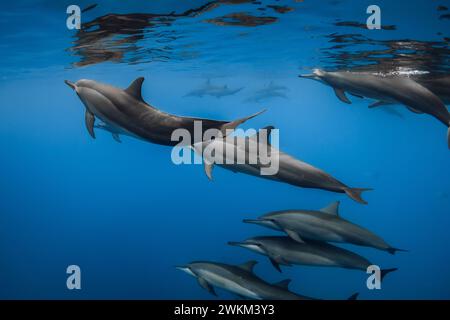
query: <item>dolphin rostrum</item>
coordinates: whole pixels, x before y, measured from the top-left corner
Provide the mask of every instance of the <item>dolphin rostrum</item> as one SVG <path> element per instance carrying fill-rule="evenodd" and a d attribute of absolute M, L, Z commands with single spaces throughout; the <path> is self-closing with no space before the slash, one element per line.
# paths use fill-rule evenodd
<path fill-rule="evenodd" d="M 346 71 L 328 72 L 318 69 L 314 69 L 313 74 L 301 75 L 298 77 L 313 79 L 325 83 L 333 88 L 337 97 L 342 101 L 350 104 L 351 102 L 345 94 L 347 92 L 355 96 L 372 98 L 378 100 L 369 106 L 371 108 L 387 104 L 398 103 L 405 105 L 411 111 L 415 113 L 425 113 L 434 117 L 448 127 L 447 138 L 448 148 L 450 148 L 450 114 L 445 105 L 439 97 L 423 85 L 420 84 L 409 77 L 401 76 L 383 75 L 366 72 L 352 72 Z"/>
<path fill-rule="evenodd" d="M 95 139 L 94 126 L 95 118 L 99 118 L 103 122 L 114 132 L 119 131 L 145 140 L 154 143 L 173 146 L 179 144 L 178 141 L 172 141 L 171 137 L 174 130 L 181 128 L 188 130 L 196 140 L 197 136 L 194 132 L 194 122 L 201 122 L 202 134 L 209 129 L 217 129 L 223 132 L 229 129 L 234 129 L 244 122 L 256 116 L 264 111 L 259 112 L 250 116 L 232 121 L 222 121 L 206 119 L 177 116 L 163 112 L 144 102 L 141 93 L 142 84 L 145 78 L 141 77 L 135 80 L 128 88 L 124 90 L 108 85 L 91 80 L 82 79 L 74 83 L 67 80 L 65 81 L 77 94 L 85 106 L 86 110 L 85 117 L 86 126 L 90 135 Z M 201 141 L 201 137 L 193 142 Z"/>
<path fill-rule="evenodd" d="M 230 245 L 242 247 L 266 256 L 268 257 L 274 267 L 281 272 L 280 265 L 288 266 L 297 265 L 332 267 L 361 270 L 365 272 L 372 263 L 365 258 L 357 254 L 350 251 L 324 242 L 308 240 L 307 242 L 301 243 L 284 236 L 261 236 L 251 238 L 241 242 L 229 242 Z M 381 270 L 381 280 L 390 272 L 397 270 L 396 268 Z"/>
<path fill-rule="evenodd" d="M 313 298 L 297 294 L 289 291 L 288 286 L 291 280 L 287 279 L 274 284 L 270 284 L 255 275 L 253 271 L 256 261 L 250 261 L 238 266 L 214 262 L 200 261 L 198 262 L 192 262 L 185 266 L 179 266 L 176 268 L 196 278 L 201 287 L 205 289 L 213 295 L 217 296 L 214 287 L 222 288 L 240 297 L 258 300 L 309 300 Z M 356 299 L 357 294 L 353 294 L 349 299 Z"/>
<path fill-rule="evenodd" d="M 209 179 L 212 180 L 212 172 L 214 164 L 235 172 L 240 172 L 256 176 L 305 188 L 316 188 L 339 193 L 344 193 L 355 201 L 364 204 L 368 204 L 361 196 L 361 192 L 372 189 L 366 188 L 352 188 L 346 185 L 322 170 L 299 160 L 275 148 L 268 142 L 268 138 L 265 140 L 259 138 L 260 131 L 256 135 L 248 137 L 241 137 L 235 136 L 234 139 L 222 139 L 218 138 L 211 140 L 195 143 L 192 147 L 196 153 L 202 156 L 204 160 L 205 171 Z M 267 148 L 267 153 L 271 158 L 271 162 L 270 167 L 276 161 L 278 165 L 278 171 L 274 174 L 262 175 L 260 171 L 269 166 L 260 162 L 260 152 L 261 148 Z M 245 163 L 240 163 L 234 159 L 229 159 L 228 150 L 233 150 L 230 157 L 235 157 L 238 153 L 245 153 Z M 214 159 L 209 158 L 203 151 L 207 149 L 214 149 Z M 258 148 L 250 148 L 248 141 L 253 140 L 258 141 Z M 268 135 L 274 127 L 270 126 L 262 128 L 268 131 Z M 258 159 L 257 163 L 251 164 L 247 159 Z M 215 161 L 218 157 L 220 161 Z"/>
<path fill-rule="evenodd" d="M 272 212 L 264 215 L 256 219 L 246 219 L 242 222 L 261 225 L 272 229 L 284 231 L 288 236 L 299 243 L 303 243 L 309 240 L 330 242 L 347 243 L 363 246 L 371 247 L 389 252 L 394 255 L 396 251 L 407 251 L 393 247 L 388 244 L 380 237 L 368 230 L 358 225 L 352 223 L 340 217 L 338 212 L 339 202 L 335 202 L 322 209 L 317 211 L 309 210 L 288 210 Z"/>

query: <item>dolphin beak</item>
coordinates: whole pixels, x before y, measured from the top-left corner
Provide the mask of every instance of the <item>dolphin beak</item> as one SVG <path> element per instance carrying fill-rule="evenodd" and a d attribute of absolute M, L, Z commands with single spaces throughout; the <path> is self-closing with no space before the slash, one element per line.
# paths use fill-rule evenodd
<path fill-rule="evenodd" d="M 196 277 L 196 276 L 191 270 L 188 266 L 176 266 L 175 268 L 184 272 L 194 277 Z"/>
<path fill-rule="evenodd" d="M 313 79 L 317 79 L 317 74 L 316 76 L 313 72 L 312 74 L 307 74 L 299 75 L 298 77 L 302 78 Z"/>
<path fill-rule="evenodd" d="M 74 90 L 76 90 L 76 84 L 68 80 L 64 80 L 65 83 Z"/>
<path fill-rule="evenodd" d="M 247 223 L 258 223 L 262 220 L 254 219 L 243 219 L 242 222 Z"/>
<path fill-rule="evenodd" d="M 240 246 L 243 244 L 240 242 L 235 242 L 231 241 L 227 243 L 228 245 L 235 246 Z"/>

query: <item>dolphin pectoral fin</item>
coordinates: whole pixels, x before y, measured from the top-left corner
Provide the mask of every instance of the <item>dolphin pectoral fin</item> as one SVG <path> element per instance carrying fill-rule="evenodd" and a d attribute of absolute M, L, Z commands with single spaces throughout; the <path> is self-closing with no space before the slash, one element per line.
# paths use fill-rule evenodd
<path fill-rule="evenodd" d="M 448 147 L 450 150 L 450 125 L 449 128 L 447 132 L 447 137 Z"/>
<path fill-rule="evenodd" d="M 112 133 L 112 135 L 113 139 L 119 143 L 121 143 L 121 141 L 120 137 L 118 133 Z"/>
<path fill-rule="evenodd" d="M 422 114 L 424 113 L 420 111 L 411 107 L 407 106 L 406 106 L 408 110 L 409 110 L 414 113 L 418 114 Z"/>
<path fill-rule="evenodd" d="M 357 97 L 363 99 L 364 97 L 364 96 L 357 94 L 356 94 L 349 92 L 349 94 L 355 97 Z"/>
<path fill-rule="evenodd" d="M 350 104 L 351 104 L 351 102 L 345 94 L 344 90 L 340 89 L 334 88 L 334 91 L 336 95 L 339 99 L 340 100 L 345 103 Z"/>
<path fill-rule="evenodd" d="M 362 192 L 366 191 L 370 191 L 374 189 L 368 188 L 345 188 L 343 191 L 352 199 L 357 202 L 363 204 L 367 204 L 367 203 L 361 196 Z"/>
<path fill-rule="evenodd" d="M 275 268 L 277 270 L 281 273 L 282 271 L 279 264 L 274 258 L 270 257 L 269 259 L 271 263 Z"/>
<path fill-rule="evenodd" d="M 198 281 L 199 285 L 210 293 L 215 296 L 217 296 L 217 295 L 214 289 L 204 278 L 198 277 Z"/>
<path fill-rule="evenodd" d="M 299 234 L 291 230 L 287 229 L 284 230 L 290 238 L 300 243 L 305 243 L 303 239 L 298 235 Z"/>
<path fill-rule="evenodd" d="M 204 163 L 204 169 L 207 176 L 209 180 L 213 180 L 212 176 L 212 172 L 214 165 L 214 163 L 207 163 L 205 160 Z"/>
<path fill-rule="evenodd" d="M 264 109 L 254 114 L 244 118 L 239 119 L 229 122 L 226 123 L 221 126 L 221 130 L 223 135 L 226 136 L 227 134 L 227 130 L 233 130 L 243 123 L 257 116 L 266 111 L 266 109 Z"/>
<path fill-rule="evenodd" d="M 284 258 L 279 255 L 274 254 L 267 250 L 263 249 L 266 253 L 272 265 L 281 273 L 282 271 L 280 267 L 280 265 L 288 266 L 292 266 L 292 265 L 288 260 L 287 262 Z"/>
<path fill-rule="evenodd" d="M 379 100 L 380 101 L 377 101 L 369 105 L 368 108 L 374 108 L 376 107 L 390 104 L 390 103 Z"/>
<path fill-rule="evenodd" d="M 91 137 L 95 139 L 94 126 L 95 121 L 95 117 L 93 113 L 86 109 L 85 116 L 85 124 L 88 131 L 91 136 Z"/>

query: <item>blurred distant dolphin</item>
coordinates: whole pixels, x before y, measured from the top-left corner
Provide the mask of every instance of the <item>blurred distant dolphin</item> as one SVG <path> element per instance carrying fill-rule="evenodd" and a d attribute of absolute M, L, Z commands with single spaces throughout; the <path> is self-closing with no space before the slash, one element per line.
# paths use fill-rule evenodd
<path fill-rule="evenodd" d="M 245 219 L 244 222 L 258 224 L 272 229 L 284 231 L 289 237 L 298 242 L 302 243 L 307 242 L 308 239 L 318 241 L 346 243 L 370 247 L 386 251 L 392 254 L 398 251 L 406 251 L 401 249 L 395 248 L 386 243 L 383 239 L 370 231 L 362 227 L 352 223 L 340 217 L 338 210 L 339 202 L 335 202 L 318 211 L 308 210 L 289 210 L 272 212 L 262 216 L 257 219 Z"/>
<path fill-rule="evenodd" d="M 299 77 L 317 80 L 331 86 L 340 100 L 346 103 L 352 103 L 345 94 L 345 91 L 357 96 L 370 98 L 379 100 L 368 107 L 375 107 L 389 103 L 398 103 L 403 104 L 411 111 L 415 113 L 425 113 L 431 115 L 448 127 L 447 138 L 448 148 L 450 148 L 450 113 L 439 97 L 427 88 L 408 77 L 396 76 L 384 76 L 366 72 L 347 72 L 349 71 L 327 72 L 316 68 L 312 74 L 302 75 Z"/>
<path fill-rule="evenodd" d="M 268 91 L 264 92 L 258 92 L 256 93 L 252 96 L 246 99 L 245 102 L 259 102 L 264 101 L 275 98 L 281 98 L 286 99 L 287 97 L 285 93 L 274 91 Z"/>
<path fill-rule="evenodd" d="M 196 89 L 190 92 L 185 95 L 187 97 L 203 97 L 204 95 L 208 95 L 213 96 L 217 98 L 219 98 L 230 95 L 234 95 L 235 94 L 243 89 L 243 87 L 239 88 L 233 89 L 228 88 L 228 85 L 212 85 L 209 79 L 204 86 L 198 89 Z"/>
<path fill-rule="evenodd" d="M 373 264 L 365 258 L 348 250 L 340 248 L 324 242 L 310 240 L 306 242 L 302 243 L 295 241 L 288 237 L 278 236 L 262 236 L 251 238 L 241 242 L 229 242 L 230 245 L 242 247 L 261 254 L 267 256 L 275 268 L 281 272 L 280 265 L 290 266 L 294 264 L 299 265 L 319 266 L 328 267 L 336 267 L 360 270 L 367 272 L 367 268 Z M 381 270 L 381 280 L 390 272 L 397 270 L 396 268 Z"/>
<path fill-rule="evenodd" d="M 254 274 L 253 269 L 257 261 L 249 261 L 241 265 L 236 266 L 222 263 L 203 261 L 189 263 L 185 266 L 178 266 L 177 269 L 183 271 L 197 279 L 200 286 L 217 297 L 214 287 L 218 287 L 229 291 L 243 298 L 259 300 L 311 300 L 312 298 L 291 292 L 288 288 L 290 282 L 289 278 L 274 284 L 269 284 Z M 353 294 L 349 299 L 356 299 L 357 294 Z"/>
<path fill-rule="evenodd" d="M 299 187 L 310 188 L 316 188 L 339 193 L 345 193 L 355 201 L 364 204 L 368 204 L 361 196 L 362 191 L 372 190 L 368 188 L 351 188 L 320 169 L 299 160 L 273 147 L 269 142 L 259 138 L 259 133 L 249 137 L 234 137 L 234 139 L 217 139 L 195 143 L 192 147 L 197 154 L 203 157 L 204 161 L 205 171 L 209 179 L 212 179 L 212 172 L 215 161 L 220 166 L 226 169 L 236 172 L 241 172 L 263 178 L 286 183 Z M 270 165 L 264 165 L 260 160 L 260 155 L 258 152 L 261 148 L 265 148 L 270 156 L 272 161 Z M 265 168 L 272 165 L 274 161 L 278 161 L 278 170 L 275 174 L 269 175 L 262 175 L 261 171 Z M 245 153 L 245 163 L 239 163 L 233 158 L 240 153 Z M 249 142 L 251 138 L 257 141 L 258 148 L 250 148 Z M 214 159 L 210 159 L 208 154 L 203 151 L 207 148 L 214 151 Z M 258 159 L 257 163 L 251 165 L 249 159 Z M 269 133 L 273 129 L 272 125 L 265 128 Z M 228 150 L 234 150 L 229 154 Z"/>
<path fill-rule="evenodd" d="M 141 138 L 147 141 L 154 143 L 173 146 L 180 143 L 177 141 L 172 141 L 171 137 L 174 130 L 181 128 L 188 130 L 194 139 L 198 136 L 194 134 L 194 122 L 201 121 L 202 127 L 202 136 L 205 131 L 209 129 L 217 129 L 224 132 L 228 129 L 234 129 L 244 122 L 260 114 L 262 111 L 247 117 L 235 120 L 230 122 L 206 119 L 177 116 L 163 112 L 153 107 L 145 102 L 142 97 L 141 92 L 142 84 L 145 79 L 141 77 L 136 79 L 128 88 L 124 90 L 91 80 L 82 79 L 75 83 L 65 80 L 66 84 L 72 88 L 77 94 L 85 106 L 86 110 L 85 115 L 85 120 L 87 129 L 90 135 L 95 139 L 94 126 L 96 116 L 107 125 L 107 128 Z"/>
<path fill-rule="evenodd" d="M 268 86 L 255 92 L 254 95 L 253 95 L 245 100 L 247 102 L 258 102 L 274 98 L 287 98 L 286 94 L 283 92 L 288 90 L 288 88 L 284 86 L 275 84 L 271 81 Z"/>

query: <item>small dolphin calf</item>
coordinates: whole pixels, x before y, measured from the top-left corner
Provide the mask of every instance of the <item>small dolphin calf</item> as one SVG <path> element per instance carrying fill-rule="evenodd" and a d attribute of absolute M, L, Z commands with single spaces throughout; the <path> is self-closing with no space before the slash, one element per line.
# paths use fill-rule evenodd
<path fill-rule="evenodd" d="M 209 129 L 217 129 L 224 132 L 228 129 L 234 129 L 244 122 L 254 117 L 262 112 L 240 119 L 233 121 L 222 121 L 198 118 L 184 117 L 173 115 L 163 112 L 151 106 L 144 101 L 141 94 L 141 90 L 144 79 L 141 77 L 136 79 L 128 88 L 124 90 L 117 88 L 91 80 L 80 80 L 75 83 L 65 80 L 66 84 L 70 86 L 77 94 L 85 106 L 85 120 L 87 129 L 90 135 L 95 139 L 94 126 L 95 118 L 98 118 L 104 122 L 109 130 L 113 132 L 119 132 L 138 137 L 147 141 L 154 143 L 173 146 L 180 143 L 177 141 L 172 141 L 171 137 L 174 130 L 181 128 L 188 130 L 193 138 L 198 137 L 194 133 L 194 123 L 197 121 L 202 123 L 202 134 Z"/>
<path fill-rule="evenodd" d="M 386 104 L 399 103 L 404 105 L 411 111 L 415 113 L 425 113 L 434 117 L 448 127 L 447 138 L 448 148 L 450 148 L 450 113 L 442 101 L 438 96 L 421 84 L 408 77 L 400 76 L 384 76 L 366 72 L 327 72 L 316 68 L 312 74 L 299 76 L 303 78 L 307 78 L 320 81 L 330 86 L 334 89 L 336 96 L 342 101 L 350 104 L 351 102 L 344 93 L 348 92 L 353 95 L 361 97 L 366 97 L 379 100 L 368 107 L 374 107 Z"/>
<path fill-rule="evenodd" d="M 309 300 L 313 298 L 297 294 L 289 291 L 288 286 L 291 280 L 284 280 L 274 284 L 270 284 L 255 275 L 253 271 L 256 261 L 247 261 L 249 262 L 236 266 L 222 263 L 210 262 L 192 262 L 185 266 L 180 266 L 176 268 L 196 278 L 201 287 L 205 289 L 212 294 L 217 296 L 214 287 L 218 287 L 235 294 L 240 297 L 258 300 Z M 349 299 L 356 299 L 357 294 L 353 294 Z"/>
<path fill-rule="evenodd" d="M 295 241 L 288 237 L 280 236 L 262 236 L 260 237 L 254 237 L 241 242 L 229 242 L 230 245 L 242 247 L 266 256 L 269 258 L 272 264 L 277 270 L 281 272 L 280 265 L 289 266 L 294 265 L 322 266 L 325 267 L 336 267 L 366 271 L 372 263 L 365 258 L 348 250 L 340 248 L 324 242 L 307 240 L 309 241 L 302 243 Z M 381 270 L 381 280 L 390 272 L 397 270 L 397 268 Z"/>
<path fill-rule="evenodd" d="M 94 124 L 94 128 L 97 128 L 111 133 L 114 140 L 120 143 L 122 142 L 120 138 L 120 135 L 126 135 L 137 139 L 141 139 L 141 138 L 122 129 L 118 127 L 115 127 L 109 124 L 105 123 Z"/>
<path fill-rule="evenodd" d="M 318 211 L 308 210 L 292 210 L 278 211 L 266 214 L 257 219 L 245 219 L 244 222 L 258 224 L 273 229 L 283 231 L 292 239 L 300 243 L 308 242 L 306 239 L 320 241 L 344 243 L 348 243 L 363 246 L 371 247 L 389 252 L 391 255 L 398 251 L 406 251 L 401 249 L 395 248 L 386 243 L 383 239 L 370 231 L 362 227 L 352 223 L 340 217 L 338 212 L 339 202 L 335 202 Z"/>
<path fill-rule="evenodd" d="M 358 202 L 364 204 L 368 203 L 361 198 L 361 192 L 372 189 L 364 188 L 351 188 L 320 169 L 294 158 L 287 154 L 282 152 L 270 145 L 269 141 L 264 141 L 256 136 L 244 137 L 234 137 L 234 139 L 217 139 L 196 143 L 192 146 L 196 153 L 202 156 L 204 160 L 205 171 L 209 179 L 212 180 L 212 171 L 215 163 L 224 168 L 236 172 L 240 172 L 305 188 L 316 188 L 339 193 L 346 193 L 349 197 Z M 270 165 L 264 165 L 260 158 L 259 151 L 263 148 L 267 148 L 267 154 L 271 156 L 271 161 Z M 276 162 L 278 166 L 278 171 L 274 174 L 266 175 L 262 175 L 261 171 L 265 168 L 272 166 Z M 238 153 L 244 153 L 246 161 L 240 164 L 235 158 Z M 248 142 L 252 139 L 258 141 L 258 148 L 251 148 Z M 207 148 L 214 151 L 214 159 L 204 153 Z M 258 159 L 257 163 L 253 164 L 248 159 Z M 274 128 L 271 126 L 264 128 L 270 132 Z M 228 150 L 233 150 L 230 156 Z"/>

